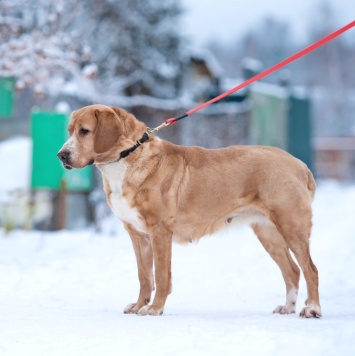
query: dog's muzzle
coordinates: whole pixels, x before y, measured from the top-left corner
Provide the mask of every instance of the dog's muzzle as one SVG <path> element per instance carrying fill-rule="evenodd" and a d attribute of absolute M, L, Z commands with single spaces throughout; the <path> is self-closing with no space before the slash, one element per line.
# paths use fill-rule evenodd
<path fill-rule="evenodd" d="M 61 150 L 57 155 L 60 160 L 65 168 L 69 170 L 73 168 L 71 164 L 70 157 L 70 152 L 69 152 L 65 150 Z"/>

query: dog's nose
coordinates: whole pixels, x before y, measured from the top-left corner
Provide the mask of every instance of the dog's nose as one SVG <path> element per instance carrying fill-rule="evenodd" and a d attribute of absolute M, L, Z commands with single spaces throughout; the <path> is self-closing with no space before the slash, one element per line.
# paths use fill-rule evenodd
<path fill-rule="evenodd" d="M 64 163 L 68 163 L 69 156 L 69 152 L 67 151 L 60 151 L 57 155 L 60 160 Z"/>

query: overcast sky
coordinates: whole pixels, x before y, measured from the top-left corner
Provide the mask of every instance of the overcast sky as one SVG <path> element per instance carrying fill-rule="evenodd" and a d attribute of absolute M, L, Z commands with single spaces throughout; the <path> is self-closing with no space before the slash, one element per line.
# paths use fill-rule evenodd
<path fill-rule="evenodd" d="M 194 44 L 202 45 L 210 39 L 216 39 L 220 41 L 227 42 L 236 39 L 243 34 L 246 30 L 251 29 L 265 16 L 270 15 L 290 23 L 293 33 L 299 38 L 304 37 L 306 29 L 315 13 L 317 6 L 323 0 L 298 0 L 294 1 L 280 0 L 248 0 L 244 1 L 236 0 L 180 0 L 186 12 L 182 22 L 183 32 L 192 40 Z M 336 16 L 339 20 L 339 28 L 355 19 L 355 0 L 330 0 L 334 7 Z M 353 28 L 349 34 L 355 38 L 355 29 Z"/>

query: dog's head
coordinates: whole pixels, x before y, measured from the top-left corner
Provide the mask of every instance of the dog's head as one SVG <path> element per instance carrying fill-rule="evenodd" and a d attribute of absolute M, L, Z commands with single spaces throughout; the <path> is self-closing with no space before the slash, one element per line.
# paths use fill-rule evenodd
<path fill-rule="evenodd" d="M 132 146 L 136 140 L 140 138 L 146 129 L 145 125 L 137 120 L 131 115 L 121 108 L 104 106 L 105 105 L 91 105 L 73 112 L 68 126 L 69 138 L 65 143 L 57 155 L 66 169 L 81 168 L 91 164 L 96 164 L 108 162 L 117 159 L 121 151 Z"/>

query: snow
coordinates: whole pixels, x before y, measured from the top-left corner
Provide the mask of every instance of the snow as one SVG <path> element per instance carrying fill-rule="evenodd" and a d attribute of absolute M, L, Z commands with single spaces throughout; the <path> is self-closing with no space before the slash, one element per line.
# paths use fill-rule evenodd
<path fill-rule="evenodd" d="M 250 57 L 246 57 L 242 60 L 242 64 L 243 68 L 248 69 L 256 73 L 262 72 L 261 71 L 263 66 L 261 61 L 260 63 L 260 61 Z"/>
<path fill-rule="evenodd" d="M 355 202 L 355 186 L 342 186 L 335 183 L 320 183 L 314 204 L 314 224 L 311 245 L 313 259 L 319 270 L 321 302 L 324 316 L 320 319 L 306 320 L 294 315 L 277 315 L 270 312 L 279 304 L 284 302 L 284 286 L 280 272 L 249 229 L 237 229 L 202 239 L 199 243 L 186 246 L 173 245 L 173 292 L 169 297 L 162 317 L 143 317 L 122 314 L 124 307 L 138 296 L 138 281 L 134 253 L 128 236 L 119 222 L 107 221 L 107 225 L 116 224 L 116 234 L 98 233 L 91 229 L 80 231 L 41 232 L 16 230 L 9 235 L 0 232 L 0 329 L 0 355 L 7 355 L 207 355 L 355 355 L 355 276 L 355 250 L 353 209 Z M 306 297 L 305 283 L 302 276 L 297 311 L 299 312 Z"/>
<path fill-rule="evenodd" d="M 314 225 L 311 242 L 312 257 L 319 270 L 321 303 L 324 316 L 320 319 L 306 320 L 294 315 L 277 315 L 270 312 L 285 300 L 285 288 L 280 271 L 248 228 L 232 230 L 202 239 L 199 243 L 186 246 L 173 245 L 173 293 L 169 296 L 164 313 L 161 317 L 126 315 L 122 312 L 126 305 L 136 300 L 139 287 L 134 252 L 129 238 L 122 225 L 111 214 L 102 225 L 104 232 L 98 233 L 93 230 L 47 232 L 16 230 L 8 234 L 0 227 L 0 356 L 30 355 L 170 355 L 287 355 L 304 356 L 355 355 L 355 276 L 355 250 L 353 209 L 355 204 L 355 185 L 341 185 L 333 182 L 319 182 L 314 206 Z M 0 144 L 0 167 L 3 167 L 0 183 L 0 191 L 8 200 L 12 191 L 29 189 L 31 142 L 29 138 L 17 137 Z M 302 276 L 298 301 L 297 312 L 301 311 L 306 295 L 305 283 Z"/>
<path fill-rule="evenodd" d="M 4 167 L 1 173 L 0 192 L 0 203 L 8 200 L 10 194 L 16 191 L 24 191 L 29 189 L 30 183 L 32 142 L 30 138 L 26 137 L 15 137 L 1 143 L 0 148 L 0 167 Z"/>
<path fill-rule="evenodd" d="M 219 62 L 213 53 L 209 50 L 203 47 L 195 47 L 191 49 L 191 53 L 190 55 L 192 58 L 206 61 L 208 68 L 212 71 L 212 75 L 216 78 L 218 78 L 222 77 L 224 73 L 224 69 Z"/>
<path fill-rule="evenodd" d="M 84 67 L 82 71 L 83 75 L 88 78 L 93 78 L 97 76 L 99 70 L 97 65 L 95 64 L 89 64 Z"/>

